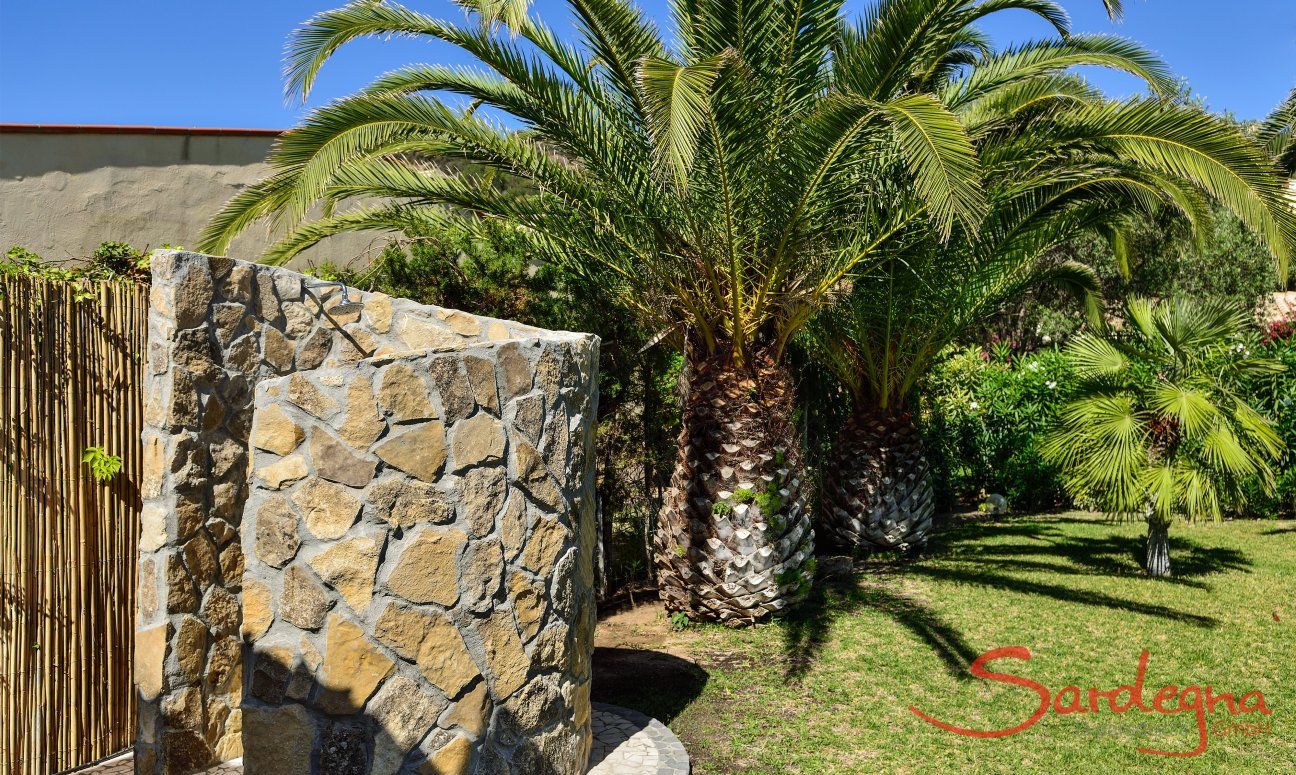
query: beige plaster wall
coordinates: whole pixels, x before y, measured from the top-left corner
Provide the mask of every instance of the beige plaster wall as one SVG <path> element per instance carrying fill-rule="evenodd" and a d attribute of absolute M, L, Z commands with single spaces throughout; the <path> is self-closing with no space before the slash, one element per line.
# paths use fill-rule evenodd
<path fill-rule="evenodd" d="M 274 136 L 79 132 L 7 132 L 0 133 L 0 252 L 18 244 L 53 260 L 80 259 L 104 241 L 123 241 L 140 248 L 158 248 L 164 243 L 194 248 L 207 221 L 230 197 L 269 174 L 265 159 L 274 141 Z M 384 243 L 383 237 L 367 234 L 335 238 L 304 253 L 292 265 L 303 266 L 328 260 L 341 264 L 376 253 Z M 255 226 L 233 243 L 229 254 L 256 258 L 274 238 L 269 226 Z"/>

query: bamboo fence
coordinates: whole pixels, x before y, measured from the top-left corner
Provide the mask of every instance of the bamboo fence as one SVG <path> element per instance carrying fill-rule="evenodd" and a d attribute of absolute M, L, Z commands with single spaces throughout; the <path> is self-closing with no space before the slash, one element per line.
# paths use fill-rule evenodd
<path fill-rule="evenodd" d="M 20 276 L 0 277 L 0 682 L 4 687 L 0 712 L 0 774 L 46 775 L 86 764 L 131 746 L 134 735 L 136 704 L 132 682 L 142 414 L 141 386 L 147 327 L 147 287 L 123 283 L 84 283 L 82 290 L 65 283 Z M 82 453 L 92 445 L 124 459 L 121 471 L 107 482 L 97 483 L 82 460 Z"/>

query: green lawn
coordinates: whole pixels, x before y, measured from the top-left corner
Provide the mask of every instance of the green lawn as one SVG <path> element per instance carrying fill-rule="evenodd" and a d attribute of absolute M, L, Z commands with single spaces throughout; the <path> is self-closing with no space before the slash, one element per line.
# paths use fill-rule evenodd
<path fill-rule="evenodd" d="M 695 773 L 945 773 L 1296 772 L 1296 522 L 1248 522 L 1174 527 L 1172 533 L 1173 580 L 1153 580 L 1139 575 L 1142 526 L 1109 523 L 1089 514 L 1070 514 L 978 519 L 944 529 L 928 554 L 915 562 L 871 561 L 848 580 L 820 586 L 809 609 L 794 619 L 739 632 L 711 626 L 671 633 L 659 606 L 644 606 L 603 619 L 596 658 L 595 698 L 639 709 L 667 721 L 691 751 Z M 972 739 L 941 730 L 910 713 L 912 704 L 934 717 L 966 728 L 1001 729 L 1023 722 L 1039 706 L 1039 696 L 1029 688 L 996 684 L 970 676 L 968 665 L 979 653 L 1001 646 L 1026 646 L 1034 657 L 1028 662 L 1005 658 L 989 667 L 1034 680 L 1055 693 L 1069 684 L 1108 690 L 1134 682 L 1141 651 L 1151 651 L 1144 692 L 1148 706 L 1164 684 L 1214 686 L 1217 692 L 1261 691 L 1272 714 L 1231 717 L 1222 704 L 1207 720 L 1208 750 L 1197 757 L 1173 759 L 1139 753 L 1138 747 L 1191 751 L 1198 741 L 1195 715 L 1113 714 L 1101 697 L 1099 714 L 1061 715 L 1051 711 L 1026 732 L 998 739 Z M 1270 733 L 1247 737 L 1217 734 L 1216 726 L 1229 721 L 1269 721 Z"/>

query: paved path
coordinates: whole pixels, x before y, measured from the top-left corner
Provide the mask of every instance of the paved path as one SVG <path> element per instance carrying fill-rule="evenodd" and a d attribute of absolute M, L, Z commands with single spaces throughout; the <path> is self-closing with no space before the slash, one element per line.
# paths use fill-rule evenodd
<path fill-rule="evenodd" d="M 591 720 L 594 739 L 591 753 L 589 775 L 687 775 L 690 771 L 689 759 L 681 743 L 664 724 L 635 711 L 601 703 L 594 703 Z M 132 756 L 127 754 L 89 769 L 78 771 L 76 775 L 134 775 Z M 241 762 L 228 762 L 206 771 L 203 775 L 242 775 Z"/>
<path fill-rule="evenodd" d="M 133 756 L 129 753 L 88 769 L 75 771 L 75 775 L 134 775 Z M 201 775 L 242 775 L 243 769 L 240 761 L 223 763 L 205 771 Z"/>
<path fill-rule="evenodd" d="M 680 741 L 663 723 L 636 711 L 602 703 L 594 703 L 592 714 L 593 745 L 591 750 L 589 775 L 687 775 L 690 771 L 689 759 Z"/>

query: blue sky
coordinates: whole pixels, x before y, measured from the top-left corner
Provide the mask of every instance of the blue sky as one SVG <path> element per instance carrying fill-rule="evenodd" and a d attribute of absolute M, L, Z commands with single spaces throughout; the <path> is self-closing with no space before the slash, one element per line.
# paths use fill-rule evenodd
<path fill-rule="evenodd" d="M 313 13 L 339 5 L 341 0 L 0 0 L 0 122 L 91 123 L 281 128 L 292 124 L 304 107 L 284 102 L 281 86 L 281 51 L 288 32 Z M 1231 111 L 1243 118 L 1261 118 L 1296 84 L 1296 0 L 1129 0 L 1125 23 L 1115 27 L 1105 18 L 1100 0 L 1063 0 L 1078 32 L 1115 32 L 1138 40 L 1159 53 L 1213 109 Z M 409 62 L 464 62 L 450 47 L 411 41 L 363 41 L 343 50 L 324 71 L 311 104 L 351 92 L 381 72 Z M 1045 34 L 1048 28 L 1022 12 L 1003 13 L 985 25 L 998 45 Z M 570 30 L 569 15 L 562 0 L 536 0 L 533 6 L 559 30 Z M 1114 95 L 1123 96 L 1137 89 L 1132 80 L 1105 74 L 1093 79 Z M 447 0 L 405 0 L 412 7 L 446 16 L 462 13 Z M 665 20 L 667 0 L 639 0 L 656 19 Z M 867 0 L 848 0 L 854 8 L 862 7 Z"/>

